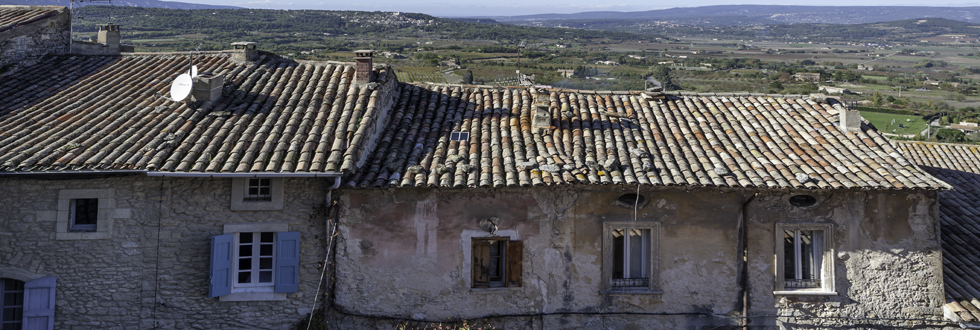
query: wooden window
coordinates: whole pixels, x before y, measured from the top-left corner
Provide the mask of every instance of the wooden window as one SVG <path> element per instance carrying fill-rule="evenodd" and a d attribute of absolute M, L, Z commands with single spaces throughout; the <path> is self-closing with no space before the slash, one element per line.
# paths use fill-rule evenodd
<path fill-rule="evenodd" d="M 56 277 L 44 277 L 27 282 L 11 279 L 0 279 L 0 310 L 2 310 L 2 319 L 0 319 L 0 329 L 33 330 L 54 330 L 54 313 Z"/>
<path fill-rule="evenodd" d="M 69 230 L 71 232 L 93 232 L 97 231 L 98 213 L 98 198 L 90 198 L 88 199 L 71 199 L 70 206 L 71 224 Z"/>
<path fill-rule="evenodd" d="M 496 237 L 492 238 L 472 238 L 472 287 L 477 288 L 500 287 L 521 287 L 523 250 L 521 241 L 510 241 L 508 237 Z"/>
<path fill-rule="evenodd" d="M 280 300 L 271 294 L 298 292 L 300 244 L 300 232 L 274 231 L 250 232 L 244 231 L 223 234 L 211 237 L 211 267 L 209 285 L 209 297 L 213 298 L 232 295 L 240 296 L 228 298 L 232 301 Z M 260 230 L 275 230 L 275 224 L 271 224 Z M 239 227 L 264 227 L 260 225 L 235 225 Z"/>

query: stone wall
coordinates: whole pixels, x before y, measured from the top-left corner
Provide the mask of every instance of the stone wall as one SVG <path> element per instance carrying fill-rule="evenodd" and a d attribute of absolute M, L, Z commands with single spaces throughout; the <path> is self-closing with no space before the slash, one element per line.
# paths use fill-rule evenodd
<path fill-rule="evenodd" d="M 70 36 L 70 15 L 67 8 L 61 7 L 60 12 L 55 16 L 46 18 L 0 32 L 0 67 L 10 64 L 17 63 L 27 65 L 47 54 L 63 54 L 68 52 Z"/>
<path fill-rule="evenodd" d="M 336 307 L 342 316 L 332 320 L 340 326 L 360 326 L 377 322 L 371 315 L 423 322 L 483 318 L 504 327 L 553 329 L 564 328 L 707 329 L 741 324 L 743 298 L 747 298 L 752 327 L 788 328 L 830 326 L 881 325 L 894 328 L 941 325 L 942 279 L 934 193 L 921 194 L 838 191 L 802 192 L 817 197 L 816 206 L 794 207 L 787 201 L 792 192 L 763 192 L 748 205 L 747 264 L 741 263 L 739 226 L 744 205 L 754 192 L 640 187 L 646 202 L 635 209 L 617 203 L 618 196 L 637 191 L 626 187 L 580 187 L 442 190 L 416 188 L 384 190 L 347 190 L 342 194 L 341 239 L 337 253 Z M 836 296 L 778 295 L 774 294 L 775 223 L 823 223 L 833 227 Z M 662 294 L 602 294 L 602 222 L 630 220 L 659 222 L 659 275 Z M 520 239 L 524 246 L 522 286 L 518 288 L 470 289 L 469 237 L 482 234 L 479 219 L 500 218 L 498 234 Z M 743 269 L 749 275 L 745 285 L 740 280 Z"/>
<path fill-rule="evenodd" d="M 230 211 L 232 178 L 165 178 L 137 175 L 123 177 L 59 180 L 0 178 L 0 274 L 17 274 L 20 280 L 57 275 L 55 329 L 120 329 L 127 328 L 166 329 L 185 328 L 208 329 L 289 329 L 310 312 L 321 274 L 318 266 L 325 256 L 323 206 L 327 184 L 324 179 L 285 179 L 285 204 L 282 211 Z M 299 291 L 289 294 L 285 301 L 263 301 L 235 302 L 208 298 L 210 255 L 209 237 L 222 234 L 224 224 L 286 222 L 289 230 L 301 232 Z M 56 239 L 58 193 L 68 189 L 113 189 L 112 228 L 108 239 Z"/>

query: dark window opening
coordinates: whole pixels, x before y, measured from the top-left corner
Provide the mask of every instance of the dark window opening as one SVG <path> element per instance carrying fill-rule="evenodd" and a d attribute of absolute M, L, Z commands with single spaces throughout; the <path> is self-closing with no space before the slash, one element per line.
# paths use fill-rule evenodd
<path fill-rule="evenodd" d="M 243 201 L 272 201 L 271 188 L 271 178 L 249 178 L 248 181 L 247 190 Z"/>
<path fill-rule="evenodd" d="M 791 205 L 802 207 L 812 206 L 812 205 L 816 204 L 816 198 L 810 195 L 797 195 L 790 197 L 789 201 Z"/>
<path fill-rule="evenodd" d="M 74 232 L 93 232 L 97 230 L 98 210 L 98 201 L 97 197 L 92 199 L 71 199 L 71 225 L 69 231 Z"/>
<path fill-rule="evenodd" d="M 23 314 L 24 282 L 12 279 L 0 279 L 0 308 L 2 308 L 2 323 L 0 323 L 0 329 L 6 330 L 9 329 L 14 329 L 18 330 L 22 328 Z"/>

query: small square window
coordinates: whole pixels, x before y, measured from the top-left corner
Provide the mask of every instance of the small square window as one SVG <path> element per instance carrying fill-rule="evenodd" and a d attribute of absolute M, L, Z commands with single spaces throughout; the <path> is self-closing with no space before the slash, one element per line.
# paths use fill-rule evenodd
<path fill-rule="evenodd" d="M 478 238 L 473 237 L 472 242 L 472 275 L 473 279 L 472 288 L 507 287 L 521 287 L 523 250 L 521 241 L 510 241 L 508 237 Z"/>
<path fill-rule="evenodd" d="M 69 232 L 93 232 L 97 231 L 98 213 L 98 198 L 91 198 L 89 199 L 70 199 L 70 208 L 71 222 Z"/>
<path fill-rule="evenodd" d="M 777 294 L 794 294 L 825 293 L 832 294 L 835 290 L 833 278 L 832 245 L 832 233 L 830 224 L 776 224 L 776 288 Z"/>
<path fill-rule="evenodd" d="M 249 178 L 246 192 L 243 201 L 258 201 L 263 202 L 272 200 L 271 185 L 271 178 Z"/>

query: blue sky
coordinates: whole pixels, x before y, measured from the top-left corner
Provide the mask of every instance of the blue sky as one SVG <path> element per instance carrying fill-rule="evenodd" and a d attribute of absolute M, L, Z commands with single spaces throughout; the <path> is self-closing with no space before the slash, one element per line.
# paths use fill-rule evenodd
<path fill-rule="evenodd" d="M 844 6 L 851 5 L 874 6 L 980 6 L 977 0 L 959 2 L 942 0 L 925 3 L 921 0 L 914 1 L 904 0 L 875 0 L 856 2 L 852 0 L 832 0 L 816 2 L 811 1 L 791 0 L 767 2 L 725 2 L 714 0 L 694 0 L 681 2 L 657 2 L 646 0 L 546 0 L 524 1 L 514 0 L 468 1 L 424 0 L 420 1 L 388 0 L 345 0 L 341 1 L 311 0 L 177 0 L 185 2 L 220 5 L 229 5 L 250 8 L 277 9 L 305 9 L 418 12 L 438 16 L 464 17 L 469 16 L 509 16 L 550 13 L 573 13 L 591 11 L 640 11 L 681 7 L 692 7 L 728 4 L 767 4 Z"/>

